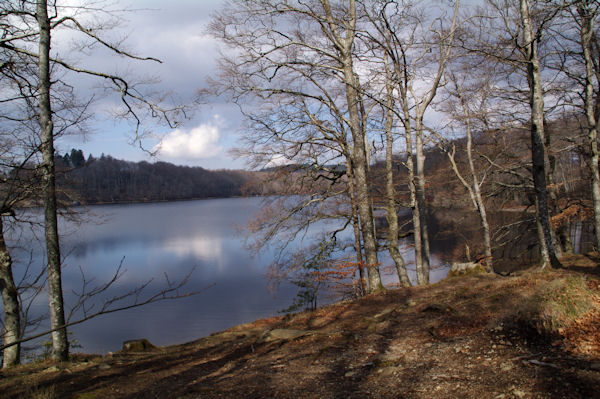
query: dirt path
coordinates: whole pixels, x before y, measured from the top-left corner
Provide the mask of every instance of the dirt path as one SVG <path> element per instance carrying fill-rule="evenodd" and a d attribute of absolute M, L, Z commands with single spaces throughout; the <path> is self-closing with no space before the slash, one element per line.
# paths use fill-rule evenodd
<path fill-rule="evenodd" d="M 474 276 L 454 279 L 431 286 L 390 291 L 354 302 L 342 303 L 288 318 L 273 318 L 237 327 L 185 345 L 163 348 L 151 353 L 121 353 L 108 357 L 86 359 L 81 356 L 78 362 L 55 366 L 31 365 L 4 372 L 0 382 L 0 398 L 18 398 L 53 394 L 57 398 L 426 398 L 600 398 L 600 306 L 561 340 L 548 343 L 527 327 L 514 322 L 515 310 L 528 300 L 540 282 L 582 271 L 559 271 L 554 275 L 530 275 L 515 277 Z M 600 285 L 598 278 L 591 275 L 589 284 L 597 290 Z"/>

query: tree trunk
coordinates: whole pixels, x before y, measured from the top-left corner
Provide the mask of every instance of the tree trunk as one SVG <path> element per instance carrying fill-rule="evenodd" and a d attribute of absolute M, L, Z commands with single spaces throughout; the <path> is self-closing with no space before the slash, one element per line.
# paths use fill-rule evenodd
<path fill-rule="evenodd" d="M 414 253 L 417 285 L 423 285 L 428 284 L 429 278 L 429 272 L 424 267 L 424 253 L 422 239 L 423 235 L 422 233 L 421 214 L 419 204 L 417 200 L 417 188 L 414 161 L 414 153 L 412 133 L 411 118 L 409 107 L 408 92 L 408 80 L 409 80 L 406 61 L 400 66 L 396 61 L 394 68 L 397 76 L 402 77 L 402 80 L 398 83 L 397 88 L 402 101 L 402 122 L 404 129 L 404 134 L 406 145 L 406 156 L 407 180 L 409 188 L 413 227 Z"/>
<path fill-rule="evenodd" d="M 21 326 L 19 301 L 17 288 L 14 282 L 12 271 L 12 261 L 5 242 L 3 231 L 3 223 L 1 215 L 0 218 L 0 288 L 4 311 L 4 345 L 8 345 L 12 343 L 17 342 L 20 338 L 20 330 Z M 21 344 L 17 344 L 3 349 L 3 362 L 2 366 L 5 368 L 20 364 L 20 354 Z"/>
<path fill-rule="evenodd" d="M 592 175 L 592 195 L 594 215 L 595 245 L 597 251 L 600 251 L 600 181 L 599 162 L 600 156 L 598 148 L 597 125 L 594 102 L 594 61 L 592 57 L 591 50 L 592 37 L 594 33 L 594 18 L 589 13 L 589 9 L 586 3 L 586 7 L 580 5 L 577 9 L 581 19 L 581 43 L 585 65 L 586 74 L 585 79 L 585 112 L 587 123 L 588 135 L 588 144 L 591 153 L 591 157 L 589 162 Z"/>
<path fill-rule="evenodd" d="M 373 221 L 373 213 L 371 205 L 368 181 L 365 149 L 365 141 L 364 132 L 360 127 L 360 122 L 358 118 L 358 113 L 350 112 L 350 118 L 351 122 L 356 128 L 352 129 L 353 143 L 353 159 L 354 173 L 356 185 L 356 199 L 360 222 L 366 264 L 369 282 L 369 292 L 375 292 L 383 289 L 379 272 L 378 265 L 377 247 Z M 347 84 L 346 87 L 349 108 L 356 108 L 356 93 L 352 84 Z"/>
<path fill-rule="evenodd" d="M 346 157 L 346 162 L 348 182 L 348 190 L 350 195 L 352 214 L 352 224 L 354 236 L 354 247 L 356 255 L 357 266 L 359 274 L 359 281 L 360 295 L 363 296 L 367 293 L 367 282 L 364 269 L 364 260 L 362 252 L 362 247 L 358 209 L 356 201 L 354 177 L 352 173 L 352 162 L 349 154 Z"/>
<path fill-rule="evenodd" d="M 421 224 L 420 209 L 417 200 L 417 191 L 415 181 L 414 162 L 414 158 L 412 142 L 412 133 L 410 129 L 405 133 L 406 145 L 406 151 L 407 159 L 406 164 L 408 175 L 408 182 L 410 197 L 410 201 L 412 213 L 414 248 L 415 263 L 417 282 L 418 285 L 425 285 L 428 281 L 428 273 L 424 273 L 423 262 L 423 252 L 421 228 Z"/>
<path fill-rule="evenodd" d="M 470 185 L 460 172 L 456 163 L 454 149 L 450 152 L 447 152 L 453 171 L 459 180 L 467 190 L 469 194 L 472 203 L 479 215 L 484 237 L 485 266 L 487 273 L 494 273 L 493 265 L 491 241 L 490 229 L 487 219 L 487 214 L 481 193 L 479 180 L 476 173 L 472 153 L 472 143 L 471 118 L 463 97 L 458 91 L 457 85 L 457 91 L 465 116 L 467 143 L 466 150 L 472 182 Z"/>
<path fill-rule="evenodd" d="M 529 0 L 520 0 L 520 7 L 521 21 L 523 25 L 523 32 L 524 46 L 527 58 L 527 75 L 530 93 L 531 122 L 532 170 L 539 223 L 538 225 L 541 230 L 539 236 L 544 238 L 540 243 L 543 267 L 548 264 L 555 268 L 562 266 L 556 255 L 550 224 L 545 162 L 546 154 L 544 135 L 544 103 L 541 82 L 540 65 L 537 50 L 537 39 L 533 34 Z"/>
<path fill-rule="evenodd" d="M 423 138 L 423 131 L 422 120 L 417 117 L 415 124 L 416 167 L 416 203 L 418 208 L 422 253 L 422 269 L 421 274 L 423 281 L 419 284 L 429 284 L 430 264 L 430 250 L 426 216 L 427 216 L 426 208 L 425 189 L 425 177 L 424 173 L 425 155 L 423 149 L 424 145 Z"/>
<path fill-rule="evenodd" d="M 482 226 L 484 238 L 485 266 L 487 273 L 494 273 L 492 251 L 490 228 L 487 218 L 486 208 L 481 194 L 480 183 L 475 168 L 473 157 L 473 141 L 471 127 L 471 116 L 463 97 L 460 95 L 461 104 L 466 115 L 467 145 L 467 157 L 472 178 L 472 199 L 480 217 L 480 221 Z"/>
<path fill-rule="evenodd" d="M 556 214 L 560 212 L 558 205 L 558 185 L 555 183 L 554 176 L 556 168 L 556 157 L 550 153 L 551 143 L 551 139 L 550 134 L 545 134 L 545 147 L 548 153 L 548 166 L 547 175 L 549 206 L 549 212 L 552 208 L 552 213 Z M 560 226 L 556 230 L 551 226 L 550 230 L 556 256 L 560 258 L 563 253 L 563 247 L 560 240 L 557 239 L 557 232 L 560 236 Z"/>
<path fill-rule="evenodd" d="M 574 254 L 574 249 L 573 244 L 570 237 L 569 227 L 570 223 L 563 223 L 559 228 L 557 232 L 560 243 L 564 254 Z"/>
<path fill-rule="evenodd" d="M 57 219 L 57 205 L 56 194 L 53 128 L 50 94 L 50 56 L 51 30 L 47 10 L 47 0 L 37 0 L 37 19 L 40 31 L 39 48 L 39 122 L 42 136 L 41 147 L 43 162 L 42 172 L 43 176 L 45 219 L 45 232 L 47 256 L 48 290 L 51 328 L 56 329 L 65 325 L 65 321 L 61 277 L 61 265 Z M 68 361 L 68 341 L 66 328 L 56 330 L 52 334 L 52 359 L 59 361 Z"/>
<path fill-rule="evenodd" d="M 392 135 L 394 111 L 393 110 L 393 91 L 391 78 L 386 79 L 387 102 L 386 107 L 386 123 L 385 127 L 386 141 L 386 217 L 388 224 L 388 251 L 395 265 L 399 279 L 400 285 L 405 287 L 412 286 L 407 273 L 405 261 L 399 250 L 399 239 L 398 241 L 399 232 L 398 217 L 396 207 L 396 194 L 394 186 L 393 163 L 393 146 L 394 140 Z M 389 77 L 389 73 L 386 56 L 385 61 L 386 73 Z"/>
<path fill-rule="evenodd" d="M 365 150 L 366 146 L 365 131 L 361 122 L 361 115 L 359 109 L 359 102 L 358 83 L 353 69 L 352 52 L 355 34 L 356 16 L 355 0 L 350 0 L 347 25 L 344 39 L 338 36 L 337 45 L 342 64 L 345 88 L 345 93 L 348 109 L 348 121 L 353 141 L 353 170 L 356 186 L 356 198 L 360 222 L 362 239 L 369 282 L 369 292 L 373 293 L 384 289 L 380 278 L 377 245 L 373 220 L 373 211 L 370 198 L 367 158 Z M 323 0 L 322 3 L 325 9 L 329 25 L 337 32 L 328 0 Z"/>

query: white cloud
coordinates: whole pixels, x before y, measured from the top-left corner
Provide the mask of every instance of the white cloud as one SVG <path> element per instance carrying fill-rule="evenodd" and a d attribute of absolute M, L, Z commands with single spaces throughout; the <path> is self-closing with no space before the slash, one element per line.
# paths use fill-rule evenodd
<path fill-rule="evenodd" d="M 293 163 L 294 162 L 285 156 L 285 155 L 281 154 L 277 154 L 273 156 L 272 156 L 269 162 L 264 166 L 269 167 L 276 167 L 281 166 L 288 165 Z"/>
<path fill-rule="evenodd" d="M 171 159 L 177 159 L 192 160 L 215 157 L 220 154 L 223 150 L 219 144 L 220 134 L 218 126 L 211 124 L 202 124 L 188 131 L 177 129 L 165 136 L 162 141 L 156 149 L 159 149 L 159 156 Z"/>

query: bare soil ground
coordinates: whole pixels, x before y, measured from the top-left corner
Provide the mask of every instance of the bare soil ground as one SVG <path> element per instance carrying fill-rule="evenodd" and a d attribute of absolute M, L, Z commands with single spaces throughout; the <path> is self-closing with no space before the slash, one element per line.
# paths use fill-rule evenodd
<path fill-rule="evenodd" d="M 596 259 L 574 256 L 563 260 L 567 270 L 539 272 L 529 271 L 517 276 L 503 277 L 484 275 L 452 278 L 431 286 L 392 290 L 356 301 L 335 304 L 313 312 L 256 321 L 186 344 L 137 353 L 124 352 L 102 357 L 79 355 L 71 362 L 62 364 L 36 363 L 2 371 L 0 378 L 0 398 L 11 398 L 361 398 L 600 398 L 600 270 Z M 553 335 L 541 336 L 535 323 L 528 323 L 521 313 L 540 286 L 558 278 L 584 274 L 593 293 L 594 309 Z"/>

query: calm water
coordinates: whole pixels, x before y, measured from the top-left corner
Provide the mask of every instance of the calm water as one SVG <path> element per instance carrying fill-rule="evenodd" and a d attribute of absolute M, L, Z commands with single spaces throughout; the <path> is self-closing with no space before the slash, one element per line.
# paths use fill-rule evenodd
<path fill-rule="evenodd" d="M 296 292 L 296 287 L 283 283 L 276 292 L 268 291 L 266 272 L 273 255 L 267 252 L 256 258 L 245 248 L 243 234 L 238 231 L 260 207 L 260 198 L 237 198 L 149 204 L 90 206 L 82 224 L 62 219 L 60 224 L 64 262 L 63 283 L 68 308 L 73 299 L 72 291 L 81 291 L 81 268 L 93 285 L 109 281 L 122 259 L 125 272 L 107 295 L 108 297 L 128 292 L 143 282 L 153 278 L 148 293 L 164 286 L 164 273 L 171 281 L 180 280 L 196 267 L 184 291 L 194 291 L 213 285 L 204 292 L 189 298 L 161 302 L 100 317 L 71 328 L 72 336 L 84 347 L 78 351 L 101 353 L 118 350 L 126 339 L 146 338 L 159 346 L 186 342 L 235 325 L 274 315 L 291 304 Z M 29 258 L 33 259 L 33 266 L 42 262 L 42 252 L 27 253 L 15 251 L 15 260 L 25 264 Z M 40 296 L 32 310 L 41 314 L 46 313 L 46 299 Z M 32 241 L 31 232 L 24 231 L 21 242 Z M 431 277 L 438 281 L 442 273 Z M 386 277 L 387 282 L 393 282 L 394 277 Z M 382 264 L 390 263 L 384 257 Z"/>

